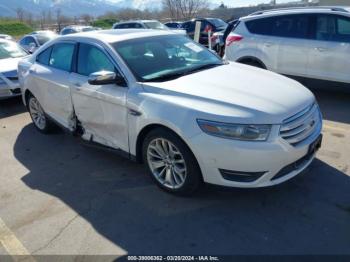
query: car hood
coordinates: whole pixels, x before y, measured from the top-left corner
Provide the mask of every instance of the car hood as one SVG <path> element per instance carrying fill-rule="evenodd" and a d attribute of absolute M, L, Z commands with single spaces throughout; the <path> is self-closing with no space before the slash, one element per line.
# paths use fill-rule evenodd
<path fill-rule="evenodd" d="M 19 61 L 23 59 L 23 57 L 19 57 L 21 58 L 14 58 L 0 59 L 0 73 L 4 73 L 3 74 L 8 72 L 17 71 L 18 63 Z"/>
<path fill-rule="evenodd" d="M 228 64 L 185 76 L 174 80 L 163 82 L 156 82 L 144 83 L 144 88 L 147 93 L 157 96 L 160 99 L 167 101 L 200 113 L 200 117 L 206 117 L 218 121 L 239 121 L 239 123 L 258 124 L 279 124 L 285 119 L 299 112 L 313 103 L 315 99 L 312 93 L 307 89 L 297 82 L 283 76 L 264 70 L 236 63 Z"/>

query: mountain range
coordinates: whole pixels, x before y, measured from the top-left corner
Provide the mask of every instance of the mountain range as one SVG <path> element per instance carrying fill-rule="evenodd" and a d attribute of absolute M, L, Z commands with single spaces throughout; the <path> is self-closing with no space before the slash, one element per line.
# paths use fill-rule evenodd
<path fill-rule="evenodd" d="M 88 13 L 96 16 L 103 14 L 108 11 L 115 11 L 119 9 L 127 8 L 142 9 L 160 9 L 162 6 L 162 0 L 0 0 L 0 16 L 5 17 L 11 17 L 16 16 L 16 9 L 21 8 L 35 15 L 39 14 L 44 10 L 49 10 L 61 9 L 63 14 L 67 16 L 74 16 L 83 14 Z"/>

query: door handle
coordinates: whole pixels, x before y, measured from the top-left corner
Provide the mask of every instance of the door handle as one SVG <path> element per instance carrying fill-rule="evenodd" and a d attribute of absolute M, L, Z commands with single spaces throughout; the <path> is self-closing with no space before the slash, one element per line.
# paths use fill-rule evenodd
<path fill-rule="evenodd" d="M 320 52 L 324 52 L 328 50 L 327 48 L 317 47 L 315 47 L 315 50 Z"/>
<path fill-rule="evenodd" d="M 264 46 L 266 47 L 270 47 L 274 45 L 271 43 L 265 43 Z"/>
<path fill-rule="evenodd" d="M 36 70 L 31 68 L 29 70 L 30 73 L 36 73 Z"/>

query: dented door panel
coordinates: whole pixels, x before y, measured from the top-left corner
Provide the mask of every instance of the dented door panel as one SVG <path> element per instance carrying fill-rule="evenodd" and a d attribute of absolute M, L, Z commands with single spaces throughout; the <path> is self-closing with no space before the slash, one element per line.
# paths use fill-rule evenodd
<path fill-rule="evenodd" d="M 88 77 L 72 73 L 70 78 L 72 99 L 75 113 L 84 130 L 83 139 L 90 140 L 111 147 L 123 150 L 129 152 L 128 141 L 127 119 L 126 98 L 128 89 L 124 87 L 120 87 L 114 84 L 108 85 L 90 85 L 88 82 Z"/>

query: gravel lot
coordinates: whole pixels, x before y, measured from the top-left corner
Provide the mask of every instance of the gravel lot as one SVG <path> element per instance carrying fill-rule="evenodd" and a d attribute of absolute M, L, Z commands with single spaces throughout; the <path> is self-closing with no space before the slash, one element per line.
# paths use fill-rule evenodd
<path fill-rule="evenodd" d="M 104 254 L 114 255 L 137 254 L 210 254 L 214 255 L 237 254 L 350 254 L 350 94 L 337 91 L 313 90 L 320 104 L 325 120 L 323 146 L 317 158 L 307 172 L 284 184 L 275 187 L 262 189 L 227 189 L 208 186 L 194 198 L 179 198 L 160 191 L 153 183 L 142 166 L 111 153 L 84 146 L 76 139 L 62 132 L 47 136 L 36 132 L 19 98 L 0 102 L 0 254 L 30 254 L 34 255 L 47 254 L 93 255 Z"/>

